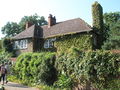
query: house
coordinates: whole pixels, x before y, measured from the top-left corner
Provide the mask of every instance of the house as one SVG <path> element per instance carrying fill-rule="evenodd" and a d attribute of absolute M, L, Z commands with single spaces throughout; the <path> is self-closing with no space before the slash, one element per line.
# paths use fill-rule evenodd
<path fill-rule="evenodd" d="M 20 53 L 27 52 L 34 52 L 47 50 L 48 51 L 64 51 L 70 48 L 71 47 L 76 47 L 80 49 L 88 50 L 89 49 L 93 49 L 93 45 L 94 46 L 96 45 L 96 41 L 94 37 L 96 35 L 91 32 L 93 31 L 90 25 L 89 25 L 83 20 L 79 18 L 77 18 L 57 23 L 56 20 L 55 15 L 54 17 L 50 14 L 48 18 L 48 25 L 41 26 L 37 26 L 29 22 L 26 23 L 26 29 L 20 33 L 13 37 L 14 46 L 12 47 L 16 50 L 16 54 L 19 55 Z"/>

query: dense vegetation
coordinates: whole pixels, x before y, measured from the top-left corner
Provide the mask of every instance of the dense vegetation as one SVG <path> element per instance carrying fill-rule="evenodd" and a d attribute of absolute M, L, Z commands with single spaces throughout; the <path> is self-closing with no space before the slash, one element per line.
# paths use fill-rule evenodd
<path fill-rule="evenodd" d="M 68 88 L 72 88 L 80 86 L 80 85 L 84 87 L 85 88 L 90 88 L 90 86 L 93 88 L 112 88 L 113 84 L 117 89 L 119 86 L 119 82 L 117 82 L 117 80 L 120 74 L 120 55 L 118 54 L 114 54 L 109 51 L 100 51 L 102 50 L 94 51 L 81 51 L 76 48 L 72 48 L 67 51 L 58 55 L 57 54 L 55 58 L 55 53 L 46 52 L 36 53 L 27 53 L 20 55 L 17 59 L 17 61 L 13 68 L 15 77 L 20 80 L 25 84 L 43 85 L 52 85 L 52 87 L 57 88 L 62 88 L 60 89 Z"/>
<path fill-rule="evenodd" d="M 13 48 L 12 39 L 8 38 L 4 38 L 3 40 L 2 38 L 2 49 L 6 50 L 5 51 L 10 53 L 13 52 Z"/>
<path fill-rule="evenodd" d="M 104 16 L 104 21 L 106 22 L 104 22 L 106 26 L 107 30 L 107 32 L 108 36 L 106 41 L 102 47 L 103 47 L 103 49 L 109 50 L 116 49 L 120 49 L 120 12 L 116 12 L 112 13 L 105 13 Z"/>
<path fill-rule="evenodd" d="M 0 40 L 0 51 L 2 48 L 2 40 Z"/>
<path fill-rule="evenodd" d="M 14 67 L 13 66 L 14 70 L 14 74 L 17 78 L 21 80 L 26 84 L 30 84 L 32 83 L 39 84 L 41 83 L 49 85 L 53 84 L 53 82 L 54 82 L 56 78 L 55 79 L 56 75 L 56 71 L 54 67 L 55 58 L 55 54 L 54 53 L 50 53 L 48 52 L 46 53 L 27 53 L 20 55 L 17 59 L 17 61 Z"/>
<path fill-rule="evenodd" d="M 89 32 L 89 34 L 85 33 L 81 34 L 82 35 L 78 34 L 74 34 L 76 35 L 72 34 L 68 36 L 69 35 L 65 36 L 62 36 L 58 38 L 57 39 L 54 43 L 55 47 L 57 48 L 57 52 L 63 52 L 67 50 L 72 47 L 75 47 L 79 49 L 80 50 L 92 50 L 93 46 L 92 48 L 93 44 L 92 46 L 92 34 L 91 36 Z"/>
<path fill-rule="evenodd" d="M 0 50 L 0 65 L 4 63 L 4 64 L 7 63 L 11 62 L 10 59 L 11 54 L 8 54 L 10 53 L 3 51 L 5 50 Z"/>
<path fill-rule="evenodd" d="M 11 49 L 8 50 L 8 47 L 7 46 L 9 46 L 9 44 L 8 43 L 10 41 L 8 40 L 8 42 L 5 41 L 5 42 L 3 40 L 0 40 L 0 66 L 1 64 L 5 64 L 5 63 L 11 63 L 10 58 L 12 54 L 9 52 Z M 4 44 L 6 44 L 4 45 Z M 4 43 L 4 44 L 3 43 Z"/>
<path fill-rule="evenodd" d="M 104 41 L 104 34 L 103 30 L 104 32 L 103 28 L 104 30 L 103 17 L 103 10 L 101 5 L 96 1 L 92 6 L 92 10 L 93 24 L 93 28 L 94 30 L 97 35 L 97 42 L 98 40 L 97 44 L 98 46 L 96 47 L 100 49 Z"/>
<path fill-rule="evenodd" d="M 108 51 L 88 51 L 86 52 L 80 51 L 75 48 L 74 48 L 72 49 L 71 49 L 67 52 L 63 53 L 57 57 L 56 66 L 59 73 L 61 76 L 61 74 L 67 76 L 67 77 L 72 79 L 74 80 L 70 80 L 85 86 L 84 85 L 88 84 L 88 81 L 93 87 L 102 88 L 109 88 L 111 83 L 110 82 L 114 81 L 120 74 L 120 70 L 119 72 L 120 67 L 118 62 L 120 62 L 120 55 L 114 54 Z M 117 86 L 115 87 L 119 87 L 118 84 L 113 83 Z M 64 83 L 63 84 L 64 86 Z"/>
<path fill-rule="evenodd" d="M 92 49 L 91 40 L 90 42 L 91 35 L 86 35 L 82 34 L 84 35 L 78 36 L 71 35 L 68 37 L 64 36 L 62 37 L 57 39 L 57 42 L 55 42 L 55 46 L 59 49 L 57 54 L 49 52 L 31 53 L 26 53 L 21 55 L 17 58 L 17 62 L 13 65 L 13 69 L 11 79 L 17 79 L 28 85 L 30 84 L 35 85 L 41 85 L 38 87 L 43 88 L 45 89 L 42 90 L 60 90 L 55 88 L 61 88 L 62 90 L 65 88 L 72 88 L 82 86 L 86 89 L 90 90 L 90 87 L 95 88 L 99 88 L 103 90 L 106 89 L 110 89 L 112 90 L 116 88 L 116 90 L 120 87 L 120 82 L 119 78 L 120 74 L 120 54 L 111 53 L 111 51 L 98 50 L 94 51 L 90 50 Z M 98 45 L 99 44 L 98 48 L 100 48 L 103 43 L 103 41 L 105 41 L 103 46 L 102 47 L 103 49 L 108 50 L 116 49 L 120 49 L 120 12 L 110 13 L 105 13 L 104 16 L 104 22 L 103 24 L 102 7 L 98 2 L 96 2 L 92 5 L 93 15 L 93 27 L 95 32 L 98 36 L 99 41 Z M 2 33 L 6 34 L 6 37 L 10 37 L 15 35 L 25 28 L 25 23 L 26 21 L 30 21 L 38 25 L 42 25 L 46 24 L 46 22 L 43 17 L 39 17 L 38 15 L 34 15 L 32 16 L 27 16 L 23 17 L 19 24 L 11 22 L 7 23 L 2 29 Z M 12 42 L 11 44 L 10 39 L 4 39 L 2 44 L 2 41 L 0 41 L 0 64 L 3 62 L 8 62 L 9 60 L 10 54 L 7 53 L 13 51 L 11 48 Z M 49 88 L 49 86 L 43 87 L 46 85 L 50 85 L 53 87 Z"/>

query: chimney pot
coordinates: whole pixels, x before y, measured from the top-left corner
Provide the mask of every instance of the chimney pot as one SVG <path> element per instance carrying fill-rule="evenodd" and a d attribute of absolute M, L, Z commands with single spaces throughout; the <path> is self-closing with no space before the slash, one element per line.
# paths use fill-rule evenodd
<path fill-rule="evenodd" d="M 52 13 L 51 15 L 50 13 L 48 18 L 52 18 Z"/>
<path fill-rule="evenodd" d="M 48 21 L 48 28 L 49 28 L 54 25 L 56 24 L 56 20 L 55 15 L 53 18 L 52 14 L 49 14 Z"/>

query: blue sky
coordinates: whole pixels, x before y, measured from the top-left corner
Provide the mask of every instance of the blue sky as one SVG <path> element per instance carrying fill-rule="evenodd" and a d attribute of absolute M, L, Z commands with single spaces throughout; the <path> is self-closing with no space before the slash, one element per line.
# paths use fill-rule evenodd
<path fill-rule="evenodd" d="M 75 18 L 81 18 L 87 22 L 88 24 L 92 25 L 92 20 L 91 5 L 95 2 L 93 1 L 97 1 L 102 5 L 103 9 L 103 12 L 113 12 L 120 11 L 120 0 L 0 0 L 0 38 L 4 36 L 1 32 L 1 27 L 5 25 L 8 21 L 19 22 L 22 17 L 26 15 L 28 15 L 26 16 L 32 15 L 36 13 L 40 16 L 45 16 L 46 19 L 46 21 L 49 14 L 54 14 L 52 15 L 56 16 L 57 22 L 62 21 L 63 21 Z"/>

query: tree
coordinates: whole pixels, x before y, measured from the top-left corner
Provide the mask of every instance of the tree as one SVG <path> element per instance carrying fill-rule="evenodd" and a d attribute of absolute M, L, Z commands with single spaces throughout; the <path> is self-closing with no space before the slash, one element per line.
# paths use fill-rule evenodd
<path fill-rule="evenodd" d="M 115 23 L 120 20 L 120 12 L 112 12 L 114 13 L 111 12 L 109 13 L 105 13 L 104 16 L 104 23 L 109 26 L 113 25 L 113 23 Z"/>
<path fill-rule="evenodd" d="M 104 49 L 110 50 L 111 49 L 120 49 L 120 21 L 116 21 L 118 22 L 114 23 L 114 25 L 110 26 L 110 31 L 108 32 L 109 36 L 106 42 L 104 43 L 103 48 Z"/>
<path fill-rule="evenodd" d="M 24 31 L 26 22 L 30 22 L 36 25 L 43 26 L 41 25 L 46 25 L 47 23 L 47 22 L 43 16 L 41 16 L 41 17 L 36 14 L 29 16 L 24 16 L 19 23 L 19 24 L 22 30 L 23 29 Z"/>
<path fill-rule="evenodd" d="M 8 22 L 3 28 L 2 26 L 2 30 L 1 30 L 4 35 L 5 33 L 6 37 L 10 37 L 14 36 L 22 31 L 21 29 L 20 31 L 20 26 L 15 22 Z"/>
<path fill-rule="evenodd" d="M 92 6 L 92 11 L 93 23 L 93 27 L 94 31 L 98 34 L 97 40 L 98 38 L 97 42 L 97 46 L 98 44 L 97 48 L 101 48 L 101 46 L 103 43 L 104 39 L 104 35 L 103 31 L 104 27 L 103 22 L 103 10 L 101 5 L 96 1 Z"/>
<path fill-rule="evenodd" d="M 104 21 L 107 26 L 108 30 L 108 37 L 106 41 L 102 47 L 104 49 L 110 50 L 111 49 L 120 49 L 120 12 L 115 12 L 111 13 L 105 13 L 104 16 Z"/>
<path fill-rule="evenodd" d="M 9 22 L 4 26 L 3 26 L 1 31 L 3 31 L 1 32 L 7 36 L 4 37 L 12 37 L 21 32 L 25 29 L 25 26 L 26 22 L 31 22 L 32 23 L 40 26 L 48 24 L 47 23 L 47 22 L 43 16 L 41 16 L 41 17 L 36 14 L 29 16 L 25 16 L 22 18 L 21 19 L 19 23 L 18 24 L 15 22 Z"/>

